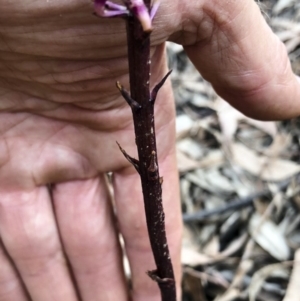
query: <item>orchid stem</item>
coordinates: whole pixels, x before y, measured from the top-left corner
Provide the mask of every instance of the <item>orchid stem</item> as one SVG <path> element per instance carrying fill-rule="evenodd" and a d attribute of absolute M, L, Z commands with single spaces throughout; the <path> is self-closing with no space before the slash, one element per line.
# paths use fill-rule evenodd
<path fill-rule="evenodd" d="M 129 63 L 130 87 L 131 97 L 142 107 L 138 110 L 132 110 L 139 161 L 139 170 L 143 193 L 148 232 L 153 253 L 156 265 L 156 270 L 147 273 L 148 275 L 157 282 L 161 292 L 162 301 L 176 301 L 176 293 L 174 275 L 167 242 L 165 228 L 165 219 L 162 202 L 162 178 L 160 178 L 158 165 L 154 119 L 154 106 L 156 94 L 163 83 L 157 86 L 153 93 L 150 93 L 149 87 L 150 77 L 150 34 L 144 32 L 138 19 L 134 17 L 127 17 L 127 24 L 128 59 Z M 149 1 L 145 4 L 149 6 Z"/>
<path fill-rule="evenodd" d="M 160 289 L 162 301 L 176 301 L 176 290 L 174 274 L 167 241 L 165 227 L 165 218 L 162 201 L 162 185 L 163 179 L 159 174 L 159 169 L 158 165 L 154 118 L 154 106 L 156 97 L 159 90 L 166 80 L 170 72 L 157 84 L 151 93 L 149 89 L 150 77 L 150 35 L 152 27 L 151 21 L 154 15 L 150 13 L 150 0 L 126 0 L 125 5 L 130 13 L 125 17 L 126 21 L 128 50 L 129 74 L 130 84 L 130 95 L 118 81 L 117 87 L 124 98 L 129 105 L 132 111 L 137 149 L 138 151 L 138 160 L 131 157 L 125 152 L 119 144 L 119 147 L 125 157 L 134 167 L 140 175 L 142 188 L 148 233 L 153 254 L 156 265 L 156 269 L 147 272 L 148 276 L 157 283 Z M 100 13 L 104 8 L 103 4 L 106 0 L 95 0 L 95 6 Z M 159 4 L 156 0 L 154 10 L 156 11 Z"/>

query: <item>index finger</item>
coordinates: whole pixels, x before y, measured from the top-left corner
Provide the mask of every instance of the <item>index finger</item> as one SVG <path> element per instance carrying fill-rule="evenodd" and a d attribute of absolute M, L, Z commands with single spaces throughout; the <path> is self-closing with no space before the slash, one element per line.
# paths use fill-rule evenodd
<path fill-rule="evenodd" d="M 211 82 L 217 93 L 243 113 L 253 118 L 265 120 L 276 120 L 297 117 L 300 113 L 300 85 L 293 73 L 285 46 L 273 32 L 264 19 L 257 4 L 252 0 L 239 1 L 235 0 L 228 2 L 214 0 L 212 1 L 204 1 L 201 8 L 195 9 L 195 4 L 187 6 L 188 12 L 197 28 L 198 35 L 194 40 L 193 44 L 185 45 L 185 50 L 196 67 L 207 81 Z"/>

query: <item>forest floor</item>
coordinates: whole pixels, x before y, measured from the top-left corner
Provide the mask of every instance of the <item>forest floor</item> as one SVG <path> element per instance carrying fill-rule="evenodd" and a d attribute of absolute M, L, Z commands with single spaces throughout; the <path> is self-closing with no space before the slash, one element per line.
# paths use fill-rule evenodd
<path fill-rule="evenodd" d="M 216 95 L 210 84 L 204 81 L 188 60 L 181 47 L 170 43 L 168 49 L 170 66 L 173 70 L 172 79 L 177 108 L 177 145 L 178 165 L 180 173 L 181 197 L 185 223 L 182 254 L 183 274 L 183 301 L 256 301 L 300 301 L 300 131 L 300 118 L 278 122 L 262 122 L 251 119 L 241 114 Z M 300 0 L 265 0 L 260 2 L 260 6 L 267 21 L 274 31 L 286 45 L 294 72 L 300 76 Z"/>

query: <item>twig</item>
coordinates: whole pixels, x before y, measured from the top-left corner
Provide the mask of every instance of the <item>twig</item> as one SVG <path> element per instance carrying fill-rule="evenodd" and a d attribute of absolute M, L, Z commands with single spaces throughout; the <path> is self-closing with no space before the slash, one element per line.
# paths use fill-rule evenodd
<path fill-rule="evenodd" d="M 129 61 L 130 85 L 131 97 L 141 105 L 141 110 L 132 110 L 139 161 L 139 168 L 143 192 L 148 232 L 157 269 L 147 273 L 151 278 L 157 282 L 160 288 L 163 301 L 167 301 L 176 300 L 176 294 L 174 276 L 166 238 L 163 207 L 162 204 L 162 179 L 159 175 L 154 122 L 154 100 L 150 99 L 151 94 L 149 90 L 150 58 L 150 39 L 149 34 L 145 34 L 137 19 L 131 17 L 127 19 L 128 57 Z"/>
<path fill-rule="evenodd" d="M 155 86 L 151 93 L 149 89 L 150 75 L 150 33 L 152 28 L 151 21 L 153 15 L 157 9 L 157 2 L 154 2 L 151 13 L 150 10 L 150 0 L 124 0 L 125 7 L 120 6 L 104 0 L 95 0 L 95 11 L 98 15 L 105 16 L 121 16 L 125 18 L 127 27 L 128 58 L 129 66 L 130 88 L 130 95 L 118 81 L 117 87 L 124 98 L 131 108 L 133 117 L 136 142 L 138 153 L 138 160 L 135 159 L 128 155 L 124 149 L 119 145 L 119 147 L 125 157 L 134 167 L 140 175 L 142 187 L 148 232 L 153 253 L 156 265 L 156 270 L 146 272 L 150 278 L 158 283 L 161 293 L 162 301 L 175 301 L 176 297 L 175 280 L 166 237 L 165 228 L 165 217 L 162 204 L 162 184 L 163 180 L 159 175 L 159 170 L 157 156 L 156 141 L 154 121 L 154 105 L 157 93 L 164 83 L 170 72 Z"/>

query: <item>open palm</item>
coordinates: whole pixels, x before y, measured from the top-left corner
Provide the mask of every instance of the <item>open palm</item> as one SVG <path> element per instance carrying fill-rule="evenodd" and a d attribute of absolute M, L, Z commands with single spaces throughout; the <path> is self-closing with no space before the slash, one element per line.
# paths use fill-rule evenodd
<path fill-rule="evenodd" d="M 132 271 L 133 288 L 132 297 L 136 300 L 159 297 L 159 292 L 155 285 L 144 272 L 155 267 L 146 230 L 139 177 L 119 151 L 116 140 L 132 155 L 136 154 L 133 126 L 130 108 L 120 96 L 115 86 L 116 79 L 128 86 L 125 33 L 123 20 L 100 20 L 91 15 L 92 7 L 83 1 L 71 5 L 61 2 L 42 8 L 35 2 L 27 1 L 26 5 L 5 4 L 8 25 L 1 26 L 3 42 L 1 55 L 0 152 L 0 231 L 2 243 L 2 252 L 0 258 L 0 300 L 12 301 L 31 300 L 37 301 L 56 300 L 73 301 L 78 300 L 77 293 L 84 300 L 128 300 L 128 290 L 123 271 L 121 249 L 119 245 L 119 231 L 123 236 Z M 164 196 L 166 206 L 172 208 L 166 218 L 171 248 L 179 272 L 180 231 L 181 232 L 174 147 L 174 107 L 169 83 L 160 93 L 157 103 L 157 115 L 156 120 L 161 172 L 165 177 Z M 158 68 L 153 71 L 153 82 L 159 81 L 166 71 L 163 45 L 153 50 L 153 62 Z M 114 207 L 105 174 L 113 171 Z M 18 13 L 26 10 L 29 14 L 19 17 Z M 104 35 L 108 29 L 111 35 Z M 8 26 L 13 17 L 13 25 Z"/>
<path fill-rule="evenodd" d="M 114 108 L 94 110 L 81 108 L 72 104 L 60 104 L 51 109 L 47 108 L 48 102 L 38 108 L 21 110 L 1 113 L 0 124 L 1 131 L 0 220 L 1 237 L 4 245 L 13 261 L 33 300 L 76 300 L 74 287 L 65 259 L 69 260 L 82 296 L 88 300 L 95 300 L 95 296 L 104 296 L 105 290 L 108 298 L 126 299 L 126 289 L 123 277 L 119 243 L 111 204 L 111 200 L 104 175 L 108 171 L 114 171 L 113 181 L 119 229 L 124 236 L 128 255 L 131 260 L 133 273 L 145 277 L 141 282 L 142 290 L 146 295 L 147 277 L 144 272 L 153 266 L 143 215 L 143 208 L 138 177 L 122 156 L 115 142 L 118 141 L 125 149 L 134 154 L 134 140 L 130 109 L 124 103 L 122 99 L 117 99 Z M 173 111 L 170 103 L 172 114 L 163 111 L 164 118 L 158 130 L 158 138 L 162 141 L 160 151 L 163 173 L 174 172 L 166 176 L 165 188 L 175 183 L 173 149 L 172 119 Z M 5 289 L 7 281 L 15 283 L 21 281 L 3 254 L 1 267 L 5 263 L 10 272 L 0 274 L 5 280 L 0 288 Z M 2 300 L 27 300 L 20 283 L 12 295 Z M 178 194 L 171 188 L 169 195 L 165 194 L 167 200 L 175 202 Z M 179 215 L 175 210 L 173 219 Z M 179 220 L 172 220 L 176 226 Z M 48 184 L 53 185 L 50 191 Z"/>

